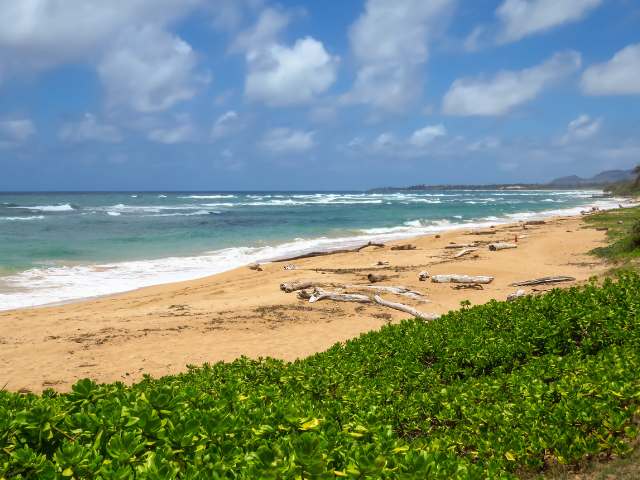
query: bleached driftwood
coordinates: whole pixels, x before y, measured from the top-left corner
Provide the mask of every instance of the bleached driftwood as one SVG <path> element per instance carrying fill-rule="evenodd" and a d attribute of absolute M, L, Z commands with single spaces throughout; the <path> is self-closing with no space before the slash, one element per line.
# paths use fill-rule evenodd
<path fill-rule="evenodd" d="M 365 248 L 373 246 L 379 248 L 383 248 L 386 246 L 382 243 L 369 242 L 363 245 L 350 249 L 342 249 L 326 251 L 316 251 L 308 253 L 282 259 L 274 260 L 274 262 L 281 262 L 290 261 L 314 257 L 320 256 L 324 256 L 342 253 L 349 253 L 358 252 Z"/>
<path fill-rule="evenodd" d="M 369 296 L 360 294 L 351 294 L 334 292 L 326 291 L 320 288 L 316 288 L 313 293 L 309 299 L 309 303 L 314 303 L 321 300 L 327 299 L 335 301 L 345 302 L 368 303 L 372 303 L 372 300 Z"/>
<path fill-rule="evenodd" d="M 455 255 L 454 256 L 453 258 L 459 258 L 474 252 L 478 250 L 478 248 L 466 248 L 464 249 L 463 249 Z"/>
<path fill-rule="evenodd" d="M 316 287 L 311 295 L 305 290 L 299 292 L 299 297 L 309 299 L 309 303 L 314 303 L 323 300 L 329 300 L 343 302 L 352 302 L 364 304 L 369 304 L 373 303 L 390 308 L 405 312 L 415 317 L 427 320 L 433 320 L 440 316 L 433 314 L 425 314 L 412 307 L 404 304 L 388 301 L 377 295 L 372 298 L 366 295 L 359 294 L 343 293 L 327 291 Z"/>
<path fill-rule="evenodd" d="M 372 290 L 378 292 L 383 292 L 403 296 L 422 302 L 429 302 L 423 294 L 406 287 L 402 286 L 370 285 L 346 284 L 305 281 L 298 281 L 294 282 L 285 282 L 280 285 L 280 289 L 288 293 L 298 291 L 298 297 L 302 299 L 309 299 L 311 294 L 308 293 L 307 289 L 314 288 L 314 289 L 335 288 L 343 290 Z M 353 292 L 344 292 L 348 294 Z"/>
<path fill-rule="evenodd" d="M 415 245 L 409 244 L 403 244 L 405 245 L 400 245 L 392 246 L 391 249 L 392 250 L 396 251 L 401 250 L 415 250 L 417 247 Z"/>
<path fill-rule="evenodd" d="M 473 243 L 461 244 L 451 244 L 444 247 L 446 249 L 450 249 L 469 248 L 476 247 L 478 243 L 474 242 Z"/>
<path fill-rule="evenodd" d="M 400 286 L 388 286 L 366 285 L 345 285 L 346 289 L 374 290 L 374 291 L 391 293 L 396 295 L 405 296 L 421 302 L 429 302 L 422 293 L 412 290 L 406 287 Z"/>
<path fill-rule="evenodd" d="M 497 242 L 489 245 L 489 250 L 494 251 L 502 250 L 507 249 L 513 249 L 518 247 L 518 245 L 514 243 L 502 242 Z"/>
<path fill-rule="evenodd" d="M 525 290 L 521 289 L 518 289 L 516 292 L 512 293 L 507 296 L 507 301 L 511 301 L 516 300 L 516 299 L 526 295 L 526 294 Z"/>
<path fill-rule="evenodd" d="M 280 289 L 285 292 L 290 293 L 299 290 L 320 286 L 324 286 L 327 284 L 321 284 L 317 282 L 309 281 L 294 281 L 292 282 L 285 282 L 280 284 Z"/>
<path fill-rule="evenodd" d="M 435 275 L 430 278 L 433 283 L 456 283 L 479 284 L 488 284 L 493 281 L 494 277 L 488 276 L 477 276 L 463 275 L 450 274 L 446 275 Z"/>
<path fill-rule="evenodd" d="M 532 286 L 536 285 L 557 283 L 564 282 L 572 281 L 577 280 L 573 277 L 567 276 L 550 276 L 548 277 L 543 277 L 535 279 L 512 283 L 511 286 Z"/>
<path fill-rule="evenodd" d="M 293 264 L 288 264 L 283 267 L 284 270 L 295 270 L 296 268 L 297 267 Z"/>
<path fill-rule="evenodd" d="M 400 311 L 407 313 L 417 318 L 425 320 L 433 320 L 439 318 L 439 315 L 433 314 L 426 314 L 421 312 L 414 308 L 404 304 L 387 301 L 378 295 L 374 295 L 374 300 L 377 304 Z"/>
<path fill-rule="evenodd" d="M 430 274 L 426 271 L 423 271 L 418 274 L 419 281 L 426 281 L 430 276 Z"/>

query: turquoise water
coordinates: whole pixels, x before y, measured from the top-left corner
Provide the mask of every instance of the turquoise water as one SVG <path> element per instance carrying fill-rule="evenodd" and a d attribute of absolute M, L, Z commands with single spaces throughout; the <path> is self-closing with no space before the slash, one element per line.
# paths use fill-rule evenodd
<path fill-rule="evenodd" d="M 598 198 L 600 191 L 464 191 L 410 193 L 369 194 L 358 192 L 249 192 L 196 193 L 190 192 L 0 194 L 0 309 L 47 303 L 127 290 L 147 285 L 204 276 L 256 261 L 317 249 L 325 249 L 361 242 L 368 238 L 397 238 L 463 226 L 521 219 L 562 211 L 573 213 L 598 202 L 603 206 L 613 201 Z"/>

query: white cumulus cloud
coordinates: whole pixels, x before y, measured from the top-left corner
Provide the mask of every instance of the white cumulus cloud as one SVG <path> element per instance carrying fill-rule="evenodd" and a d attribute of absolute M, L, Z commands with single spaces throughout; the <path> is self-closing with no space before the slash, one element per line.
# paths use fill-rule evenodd
<path fill-rule="evenodd" d="M 593 119 L 588 115 L 582 114 L 568 124 L 566 132 L 561 139 L 561 144 L 568 144 L 577 141 L 585 140 L 593 136 L 598 133 L 602 125 L 602 119 Z"/>
<path fill-rule="evenodd" d="M 423 147 L 434 141 L 436 138 L 444 136 L 447 134 L 446 128 L 442 124 L 433 125 L 427 126 L 421 129 L 414 131 L 409 140 L 410 144 L 417 147 Z"/>
<path fill-rule="evenodd" d="M 500 42 L 513 42 L 533 34 L 546 31 L 568 23 L 578 21 L 601 4 L 603 0 L 506 0 L 496 9 L 496 14 L 501 22 L 501 32 L 498 37 Z"/>
<path fill-rule="evenodd" d="M 134 25 L 151 24 L 162 25 L 175 20 L 191 11 L 202 0 L 137 0 L 115 1 L 93 0 L 22 0 L 0 2 L 0 58 L 11 67 L 17 69 L 44 68 L 74 61 L 91 61 L 95 54 L 111 43 L 112 39 L 126 28 Z M 9 51 L 11 55 L 1 55 L 3 50 Z"/>
<path fill-rule="evenodd" d="M 65 123 L 61 128 L 59 132 L 59 136 L 63 141 L 72 142 L 77 142 L 96 141 L 110 143 L 116 143 L 122 141 L 122 136 L 120 132 L 115 126 L 101 123 L 96 119 L 95 115 L 86 112 L 81 121 Z"/>
<path fill-rule="evenodd" d="M 306 131 L 298 130 L 282 127 L 278 127 L 267 131 L 263 137 L 260 143 L 263 148 L 273 153 L 299 153 L 307 151 L 311 149 L 315 146 L 314 135 L 314 131 Z"/>
<path fill-rule="evenodd" d="M 194 72 L 196 64 L 196 56 L 189 44 L 178 37 L 153 26 L 147 26 L 139 29 L 130 29 L 119 38 L 113 49 L 109 50 L 98 66 L 99 75 L 106 89 L 110 105 L 124 105 L 140 112 L 156 112 L 168 109 L 181 101 L 188 100 L 196 94 L 198 77 Z"/>
<path fill-rule="evenodd" d="M 581 81 L 581 86 L 583 91 L 590 95 L 613 95 L 640 94 L 640 43 L 629 45 L 616 53 L 612 59 L 607 62 L 591 66 L 584 71 Z"/>
<path fill-rule="evenodd" d="M 290 21 L 289 15 L 278 10 L 267 8 L 261 14 L 255 26 L 247 31 L 241 33 L 235 41 L 231 51 L 244 51 L 248 69 L 245 85 L 245 95 L 249 100 L 261 102 L 269 106 L 287 106 L 309 103 L 317 96 L 327 91 L 336 80 L 339 58 L 328 53 L 322 42 L 308 36 L 297 40 L 290 47 L 277 38 Z"/>
<path fill-rule="evenodd" d="M 336 57 L 332 57 L 325 49 L 322 43 L 310 37 L 307 37 L 296 41 L 292 47 L 275 44 L 261 51 L 254 57 L 249 58 L 249 71 L 245 86 L 245 93 L 250 100 L 261 101 L 270 106 L 280 106 L 300 104 L 309 102 L 317 95 L 326 91 L 335 81 L 338 61 Z"/>
<path fill-rule="evenodd" d="M 368 0 L 364 12 L 351 27 L 349 36 L 352 51 L 359 65 L 353 89 L 344 97 L 345 102 L 368 104 L 381 109 L 391 111 L 402 110 L 421 93 L 422 75 L 423 67 L 428 58 L 429 48 L 429 39 L 453 4 L 453 0 L 396 0 L 392 2 L 385 0 Z"/>
<path fill-rule="evenodd" d="M 534 99 L 546 88 L 575 72 L 581 66 L 581 57 L 579 53 L 572 51 L 567 51 L 556 54 L 548 60 L 539 65 L 519 71 L 503 71 L 490 78 L 482 77 L 463 78 L 455 80 L 446 94 L 443 101 L 443 110 L 445 114 L 464 116 L 496 116 L 505 115 L 518 106 Z"/>

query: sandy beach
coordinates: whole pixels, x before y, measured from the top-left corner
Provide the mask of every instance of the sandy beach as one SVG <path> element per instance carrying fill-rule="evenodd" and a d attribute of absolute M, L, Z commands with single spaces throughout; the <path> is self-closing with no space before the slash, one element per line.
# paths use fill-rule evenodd
<path fill-rule="evenodd" d="M 244 355 L 253 358 L 269 356 L 289 360 L 307 356 L 365 332 L 408 317 L 405 313 L 376 305 L 323 301 L 311 304 L 279 289 L 281 282 L 304 280 L 366 285 L 369 272 L 390 277 L 377 285 L 402 285 L 423 293 L 430 303 L 423 303 L 390 294 L 383 295 L 386 299 L 410 305 L 426 313 L 443 313 L 458 307 L 463 299 L 477 305 L 492 299 L 502 300 L 517 289 L 510 283 L 550 275 L 568 275 L 577 279 L 561 286 L 582 282 L 605 271 L 607 266 L 587 253 L 604 242 L 605 232 L 586 227 L 580 217 L 558 217 L 539 225 L 509 224 L 483 230 L 484 235 L 465 229 L 386 244 L 384 248 L 368 247 L 359 252 L 343 253 L 264 265 L 261 272 L 245 267 L 198 280 L 156 286 L 107 297 L 63 305 L 0 312 L 0 382 L 7 390 L 40 392 L 47 387 L 66 392 L 80 378 L 88 377 L 100 382 L 122 381 L 131 384 L 146 375 L 159 376 L 184 371 L 186 366 L 232 360 Z M 495 281 L 481 289 L 454 289 L 452 285 L 418 281 L 418 273 L 425 270 L 432 274 L 494 275 Z M 445 248 L 449 244 L 478 242 L 478 250 L 461 258 L 453 258 L 458 250 Z M 518 235 L 518 248 L 493 252 L 486 247 L 489 242 L 512 241 Z M 416 245 L 415 250 L 392 250 L 390 246 L 409 243 Z M 296 265 L 294 270 L 284 270 L 286 264 Z M 534 288 L 540 292 L 553 286 Z"/>

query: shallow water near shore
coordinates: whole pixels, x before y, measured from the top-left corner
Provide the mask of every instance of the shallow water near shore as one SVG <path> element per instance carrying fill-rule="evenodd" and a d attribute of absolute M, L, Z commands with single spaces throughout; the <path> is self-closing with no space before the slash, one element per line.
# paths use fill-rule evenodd
<path fill-rule="evenodd" d="M 551 215 L 576 214 L 587 206 L 612 207 L 618 205 L 618 199 L 602 198 L 601 192 L 589 190 L 559 191 L 450 190 L 441 191 L 371 194 L 352 192 L 185 192 L 0 194 L 0 310 L 45 304 L 126 291 L 150 285 L 196 278 L 222 272 L 251 262 L 280 258 L 313 250 L 323 250 L 359 244 L 371 239 L 388 240 L 464 227 L 483 226 Z"/>

